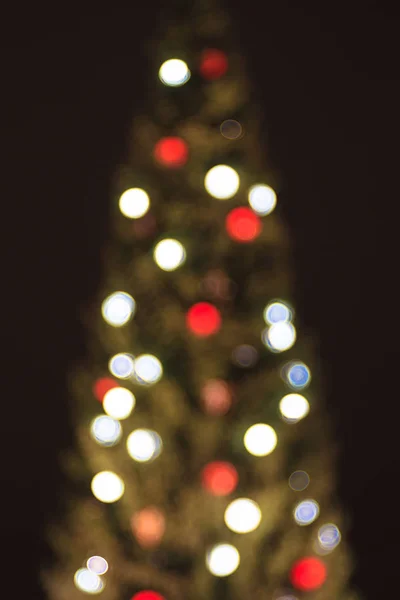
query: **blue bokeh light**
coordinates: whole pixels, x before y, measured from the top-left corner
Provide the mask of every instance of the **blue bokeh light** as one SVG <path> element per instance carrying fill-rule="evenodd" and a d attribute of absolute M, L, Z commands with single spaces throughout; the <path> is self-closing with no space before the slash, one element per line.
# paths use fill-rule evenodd
<path fill-rule="evenodd" d="M 323 525 L 318 532 L 318 540 L 320 545 L 324 550 L 329 551 L 333 550 L 341 541 L 341 535 L 339 530 L 337 526 L 331 523 Z"/>
<path fill-rule="evenodd" d="M 299 361 L 291 363 L 288 367 L 286 376 L 288 384 L 294 389 L 303 389 L 308 386 L 311 380 L 311 374 L 309 368 L 303 363 Z"/>
<path fill-rule="evenodd" d="M 307 525 L 311 523 L 318 517 L 319 513 L 319 507 L 317 503 L 313 500 L 304 500 L 297 505 L 294 511 L 294 517 L 296 521 L 299 525 Z"/>

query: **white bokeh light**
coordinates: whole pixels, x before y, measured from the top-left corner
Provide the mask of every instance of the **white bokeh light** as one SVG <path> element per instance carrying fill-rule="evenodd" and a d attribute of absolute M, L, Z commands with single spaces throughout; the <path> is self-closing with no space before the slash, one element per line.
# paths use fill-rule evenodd
<path fill-rule="evenodd" d="M 261 511 L 257 503 L 252 500 L 245 498 L 238 498 L 230 503 L 226 509 L 224 515 L 225 522 L 228 528 L 237 533 L 247 533 L 256 529 L 260 523 L 262 516 Z"/>
<path fill-rule="evenodd" d="M 120 353 L 111 357 L 108 365 L 110 373 L 116 377 L 122 379 L 127 379 L 133 375 L 134 369 L 134 357 L 127 353 Z"/>
<path fill-rule="evenodd" d="M 116 419 L 120 420 L 128 418 L 135 407 L 136 399 L 131 391 L 122 387 L 115 387 L 106 392 L 103 401 L 103 408 L 107 415 Z"/>
<path fill-rule="evenodd" d="M 206 556 L 206 566 L 213 575 L 220 577 L 224 577 L 233 573 L 238 567 L 240 563 L 240 556 L 238 550 L 232 544 L 218 544 L 209 550 Z"/>
<path fill-rule="evenodd" d="M 208 193 L 215 198 L 220 199 L 228 199 L 233 197 L 238 191 L 240 183 L 239 175 L 232 167 L 225 165 L 217 165 L 210 169 L 205 176 L 204 184 Z"/>
<path fill-rule="evenodd" d="M 159 70 L 159 78 L 163 84 L 172 87 L 176 87 L 180 86 L 184 84 L 190 79 L 191 73 L 187 65 L 183 60 L 174 58 L 166 61 L 162 64 Z"/>
<path fill-rule="evenodd" d="M 81 591 L 88 594 L 97 594 L 101 592 L 104 588 L 104 584 L 100 577 L 86 568 L 82 568 L 75 572 L 74 578 L 74 582 L 76 587 Z"/>
<path fill-rule="evenodd" d="M 111 471 L 103 471 L 96 474 L 93 478 L 91 484 L 92 493 L 99 501 L 106 503 L 113 503 L 120 499 L 124 493 L 125 489 L 125 485 L 122 479 L 115 473 Z"/>
<path fill-rule="evenodd" d="M 280 322 L 270 326 L 262 332 L 262 341 L 271 351 L 276 353 L 285 351 L 291 348 L 294 344 L 296 340 L 296 330 L 292 323 L 286 322 Z"/>
<path fill-rule="evenodd" d="M 108 563 L 103 557 L 99 556 L 93 556 L 88 559 L 87 563 L 87 567 L 89 571 L 98 575 L 102 575 L 106 573 L 108 569 Z"/>
<path fill-rule="evenodd" d="M 290 322 L 293 318 L 293 311 L 288 305 L 281 301 L 273 301 L 268 304 L 265 308 L 263 313 L 264 321 L 269 325 L 271 325 L 282 322 Z"/>
<path fill-rule="evenodd" d="M 130 188 L 121 195 L 119 199 L 119 209 L 124 216 L 131 219 L 137 219 L 143 217 L 149 209 L 150 205 L 150 199 L 148 194 L 141 188 Z"/>
<path fill-rule="evenodd" d="M 319 506 L 317 502 L 313 500 L 304 500 L 297 505 L 294 510 L 294 518 L 297 524 L 304 526 L 310 524 L 315 521 L 319 514 Z"/>
<path fill-rule="evenodd" d="M 275 430 L 267 424 L 260 423 L 252 426 L 247 430 L 244 436 L 244 443 L 245 447 L 249 453 L 255 456 L 266 456 L 274 450 L 277 444 L 277 436 Z"/>
<path fill-rule="evenodd" d="M 121 439 L 122 433 L 122 427 L 118 420 L 106 415 L 102 415 L 97 417 L 92 421 L 90 431 L 91 435 L 98 444 L 108 447 L 115 445 Z"/>
<path fill-rule="evenodd" d="M 338 527 L 332 523 L 322 525 L 318 531 L 318 542 L 321 549 L 327 553 L 332 551 L 338 546 L 341 540 L 341 535 L 340 531 Z"/>
<path fill-rule="evenodd" d="M 256 184 L 251 187 L 249 191 L 248 197 L 248 201 L 251 207 L 255 213 L 261 216 L 265 216 L 271 213 L 274 209 L 276 205 L 277 200 L 275 191 L 271 187 L 267 185 L 261 184 Z"/>
<path fill-rule="evenodd" d="M 162 365 L 160 361 L 154 356 L 149 354 L 145 354 L 137 357 L 134 362 L 134 376 L 137 382 L 144 385 L 150 385 L 154 384 L 160 380 L 162 376 L 163 372 Z"/>
<path fill-rule="evenodd" d="M 308 400 L 303 396 L 299 394 L 295 393 L 291 393 L 284 396 L 280 401 L 279 405 L 279 409 L 283 418 L 287 421 L 294 423 L 299 421 L 305 417 L 309 413 L 310 407 Z"/>
<path fill-rule="evenodd" d="M 180 242 L 174 239 L 164 239 L 156 245 L 153 256 L 156 263 L 163 271 L 172 271 L 176 269 L 184 263 L 186 256 L 185 248 L 183 246 Z"/>
<path fill-rule="evenodd" d="M 159 435 L 154 431 L 146 429 L 138 429 L 129 434 L 126 442 L 128 454 L 137 462 L 147 462 L 156 458 L 162 452 L 162 441 Z"/>
<path fill-rule="evenodd" d="M 102 304 L 102 315 L 104 320 L 109 324 L 115 327 L 120 327 L 126 324 L 134 315 L 136 308 L 135 300 L 127 293 L 119 291 L 112 294 L 105 299 Z"/>

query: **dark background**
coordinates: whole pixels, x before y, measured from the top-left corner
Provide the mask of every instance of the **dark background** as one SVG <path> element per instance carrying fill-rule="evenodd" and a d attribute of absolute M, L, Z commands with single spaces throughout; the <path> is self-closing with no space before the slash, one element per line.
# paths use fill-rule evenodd
<path fill-rule="evenodd" d="M 292 230 L 297 283 L 297 310 L 304 323 L 319 335 L 329 407 L 342 448 L 339 470 L 341 499 L 353 523 L 349 538 L 358 562 L 353 580 L 367 599 L 398 594 L 397 558 L 400 535 L 397 484 L 399 477 L 399 415 L 398 292 L 399 112 L 398 45 L 399 14 L 386 2 L 272 2 L 259 8 L 257 0 L 233 1 L 232 11 L 240 26 L 239 49 L 248 57 L 251 79 L 260 88 L 268 134 L 269 157 L 286 183 L 279 200 Z M 152 34 L 158 3 L 145 7 L 80 9 L 71 5 L 40 4 L 3 13 L 1 28 L 1 136 L 4 147 L 1 202 L 2 251 L 2 328 L 3 354 L 1 488 L 7 506 L 3 511 L 1 542 L 11 564 L 1 575 L 6 583 L 15 569 L 14 595 L 40 597 L 34 580 L 40 562 L 47 559 L 47 551 L 40 539 L 43 524 L 57 508 L 61 489 L 57 455 L 71 440 L 66 382 L 69 363 L 85 353 L 85 332 L 79 322 L 79 308 L 95 294 L 101 276 L 100 251 L 108 233 L 107 215 L 111 180 L 116 163 L 124 156 L 128 126 L 135 111 L 144 106 L 148 73 L 140 51 L 142 40 Z"/>

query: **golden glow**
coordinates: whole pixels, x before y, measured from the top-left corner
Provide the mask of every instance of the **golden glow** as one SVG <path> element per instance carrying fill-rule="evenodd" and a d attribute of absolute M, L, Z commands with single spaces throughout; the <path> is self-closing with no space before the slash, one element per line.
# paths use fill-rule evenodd
<path fill-rule="evenodd" d="M 217 165 L 210 169 L 205 176 L 204 184 L 208 193 L 215 198 L 222 200 L 232 198 L 238 191 L 240 183 L 239 175 L 232 167 L 225 165 Z"/>
<path fill-rule="evenodd" d="M 184 263 L 186 257 L 186 253 L 184 247 L 179 241 L 172 239 L 164 239 L 156 245 L 153 256 L 156 263 L 163 271 L 172 271 L 176 269 Z"/>
<path fill-rule="evenodd" d="M 116 387 L 111 389 L 104 395 L 103 404 L 103 408 L 107 415 L 115 419 L 121 420 L 129 417 L 135 406 L 136 402 L 136 398 L 130 390 L 122 387 Z"/>
<path fill-rule="evenodd" d="M 87 594 L 97 594 L 103 591 L 104 584 L 100 577 L 96 574 L 85 568 L 82 568 L 75 572 L 74 578 L 74 582 L 76 587 L 81 591 Z"/>
<path fill-rule="evenodd" d="M 265 456 L 271 453 L 275 448 L 277 444 L 277 436 L 275 431 L 270 425 L 260 423 L 252 426 L 246 431 L 244 438 L 244 445 L 249 453 L 255 456 Z"/>
<path fill-rule="evenodd" d="M 159 78 L 164 85 L 172 87 L 176 87 L 180 86 L 184 84 L 190 79 L 191 73 L 186 63 L 182 60 L 174 58 L 176 59 L 170 59 L 164 62 L 161 66 L 159 70 Z"/>
<path fill-rule="evenodd" d="M 102 315 L 104 320 L 109 324 L 115 327 L 120 327 L 126 324 L 131 319 L 135 312 L 136 308 L 136 304 L 134 299 L 130 295 L 125 292 L 118 291 L 112 294 L 105 299 L 102 304 Z"/>
<path fill-rule="evenodd" d="M 125 489 L 125 485 L 122 479 L 118 475 L 111 471 L 103 471 L 96 474 L 93 478 L 91 484 L 92 494 L 100 501 L 106 503 L 112 503 L 120 499 L 124 493 Z"/>
<path fill-rule="evenodd" d="M 142 188 L 130 188 L 121 195 L 119 201 L 119 209 L 124 216 L 131 219 L 137 219 L 143 217 L 147 212 L 150 206 L 150 199 L 147 193 Z"/>
<path fill-rule="evenodd" d="M 274 210 L 277 201 L 275 192 L 270 186 L 262 184 L 256 184 L 251 187 L 249 191 L 248 198 L 249 203 L 251 207 L 255 213 L 261 216 L 265 216 L 269 214 Z"/>
<path fill-rule="evenodd" d="M 280 402 L 279 407 L 282 417 L 286 420 L 292 423 L 297 422 L 304 418 L 308 414 L 310 409 L 310 405 L 305 397 L 299 394 L 295 393 L 291 393 L 283 397 Z"/>
<path fill-rule="evenodd" d="M 225 511 L 224 518 L 226 524 L 228 528 L 237 533 L 247 533 L 256 529 L 260 524 L 262 516 L 261 511 L 257 503 L 252 500 L 245 498 L 238 498 L 229 504 Z"/>
<path fill-rule="evenodd" d="M 206 560 L 206 565 L 209 571 L 215 576 L 222 577 L 232 574 L 238 567 L 240 563 L 240 556 L 238 550 L 233 545 L 227 544 L 217 544 L 207 553 Z"/>

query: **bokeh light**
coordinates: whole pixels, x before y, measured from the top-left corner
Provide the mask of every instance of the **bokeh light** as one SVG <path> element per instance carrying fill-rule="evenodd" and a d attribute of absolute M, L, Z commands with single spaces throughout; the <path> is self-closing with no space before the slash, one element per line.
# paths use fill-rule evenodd
<path fill-rule="evenodd" d="M 305 417 L 309 413 L 310 407 L 308 400 L 303 396 L 297 393 L 292 393 L 284 396 L 280 401 L 279 409 L 284 420 L 290 423 L 295 423 L 299 421 Z"/>
<path fill-rule="evenodd" d="M 308 486 L 310 482 L 310 478 L 307 472 L 301 470 L 297 470 L 290 475 L 288 483 L 291 489 L 295 491 L 301 491 L 305 490 Z"/>
<path fill-rule="evenodd" d="M 240 556 L 238 550 L 232 544 L 217 544 L 208 551 L 206 557 L 206 566 L 213 575 L 220 577 L 224 577 L 233 573 L 238 567 L 240 563 Z"/>
<path fill-rule="evenodd" d="M 136 308 L 135 300 L 128 294 L 124 292 L 115 292 L 105 299 L 102 304 L 102 315 L 104 320 L 109 324 L 115 327 L 120 327 L 126 324 L 134 315 Z"/>
<path fill-rule="evenodd" d="M 199 302 L 191 307 L 188 311 L 186 317 L 186 323 L 189 330 L 198 337 L 207 337 L 216 333 L 217 333 L 221 326 L 221 322 L 222 322 L 220 313 L 214 305 L 206 302 Z"/>
<path fill-rule="evenodd" d="M 109 360 L 108 367 L 111 374 L 118 378 L 123 379 L 127 379 L 133 375 L 134 369 L 134 357 L 127 353 L 120 353 L 115 355 Z"/>
<path fill-rule="evenodd" d="M 293 318 L 293 310 L 285 303 L 281 301 L 273 301 L 268 304 L 265 308 L 263 314 L 264 320 L 267 324 L 271 325 L 282 322 L 290 322 Z"/>
<path fill-rule="evenodd" d="M 267 456 L 274 450 L 277 444 L 277 436 L 275 430 L 270 425 L 259 423 L 251 426 L 246 432 L 244 438 L 244 443 L 245 447 L 249 453 L 255 456 Z"/>
<path fill-rule="evenodd" d="M 119 384 L 113 379 L 109 377 L 103 377 L 96 380 L 93 386 L 93 393 L 96 398 L 101 402 L 103 402 L 104 396 L 109 390 L 115 387 L 119 387 Z"/>
<path fill-rule="evenodd" d="M 179 168 L 185 165 L 188 159 L 189 152 L 187 143 L 181 138 L 173 136 L 160 139 L 155 145 L 153 153 L 154 157 L 159 164 L 171 168 Z"/>
<path fill-rule="evenodd" d="M 104 415 L 102 415 L 95 418 L 91 423 L 90 432 L 93 439 L 99 444 L 106 447 L 111 447 L 118 443 L 122 435 L 122 428 L 119 421 L 111 417 Z"/>
<path fill-rule="evenodd" d="M 131 219 L 138 219 L 144 216 L 150 208 L 150 199 L 148 194 L 142 188 L 130 188 L 121 195 L 119 199 L 119 209 L 124 216 Z"/>
<path fill-rule="evenodd" d="M 219 416 L 224 415 L 228 412 L 232 405 L 232 395 L 230 387 L 227 382 L 219 379 L 214 379 L 206 381 L 201 390 L 201 401 L 205 412 L 212 416 Z"/>
<path fill-rule="evenodd" d="M 164 239 L 155 246 L 153 257 L 157 265 L 164 271 L 172 271 L 176 269 L 184 263 L 186 258 L 186 254 L 185 249 L 180 242 L 174 239 Z"/>
<path fill-rule="evenodd" d="M 210 169 L 205 176 L 204 184 L 207 191 L 214 198 L 223 200 L 232 198 L 238 191 L 240 183 L 239 175 L 232 167 L 225 165 L 217 165 Z"/>
<path fill-rule="evenodd" d="M 152 385 L 158 382 L 161 378 L 163 374 L 163 370 L 162 365 L 158 358 L 149 354 L 145 354 L 137 357 L 134 363 L 134 377 L 137 382 L 143 385 Z"/>
<path fill-rule="evenodd" d="M 166 61 L 162 64 L 159 70 L 159 78 L 164 85 L 172 87 L 178 87 L 186 83 L 190 78 L 191 74 L 189 69 L 186 63 L 182 60 L 174 58 Z"/>
<path fill-rule="evenodd" d="M 115 473 L 111 471 L 103 471 L 96 474 L 93 478 L 91 484 L 91 489 L 94 496 L 100 501 L 104 503 L 112 503 L 118 501 L 124 493 L 125 489 L 125 485 L 122 479 Z"/>
<path fill-rule="evenodd" d="M 251 207 L 255 213 L 261 216 L 265 216 L 271 213 L 274 209 L 276 205 L 277 200 L 275 191 L 271 187 L 267 185 L 261 184 L 256 184 L 251 187 L 248 194 L 248 201 Z"/>
<path fill-rule="evenodd" d="M 297 561 L 293 566 L 291 570 L 290 577 L 292 585 L 296 588 L 303 591 L 311 591 L 317 589 L 322 586 L 326 579 L 327 575 L 327 570 L 323 561 L 316 557 L 306 557 Z"/>
<path fill-rule="evenodd" d="M 248 533 L 255 530 L 260 524 L 262 516 L 261 511 L 258 504 L 252 500 L 245 498 L 239 498 L 232 501 L 225 510 L 224 517 L 224 521 L 228 528 L 237 533 Z"/>
<path fill-rule="evenodd" d="M 286 322 L 278 322 L 263 330 L 262 335 L 262 342 L 273 352 L 279 353 L 288 350 L 294 345 L 297 336 L 295 328 L 292 323 Z"/>
<path fill-rule="evenodd" d="M 315 521 L 319 515 L 319 506 L 317 502 L 313 500 L 303 500 L 297 504 L 295 508 L 293 513 L 296 523 L 303 526 L 308 525 Z"/>
<path fill-rule="evenodd" d="M 152 590 L 144 590 L 135 594 L 131 599 L 132 600 L 165 600 L 164 596 Z"/>
<path fill-rule="evenodd" d="M 322 525 L 318 531 L 318 542 L 320 546 L 325 552 L 329 552 L 338 546 L 341 540 L 341 534 L 339 528 L 335 525 L 331 523 Z"/>
<path fill-rule="evenodd" d="M 220 50 L 216 49 L 206 49 L 202 54 L 200 60 L 200 73 L 204 79 L 209 80 L 214 80 L 218 79 L 224 75 L 227 71 L 228 67 L 228 60 L 226 54 Z"/>
<path fill-rule="evenodd" d="M 283 373 L 284 371 L 284 378 L 288 385 L 294 389 L 298 390 L 306 388 L 310 383 L 311 379 L 311 375 L 310 370 L 303 362 L 299 361 L 292 361 L 284 366 Z"/>
<path fill-rule="evenodd" d="M 95 573 L 86 568 L 82 568 L 75 572 L 74 581 L 76 588 L 83 592 L 87 594 L 97 594 L 103 591 L 104 584 L 100 577 Z"/>
<path fill-rule="evenodd" d="M 244 243 L 248 243 L 254 241 L 260 234 L 262 230 L 262 223 L 260 219 L 252 210 L 245 207 L 237 207 L 228 213 L 225 224 L 228 235 L 237 242 Z"/>
<path fill-rule="evenodd" d="M 235 364 L 243 368 L 247 368 L 251 367 L 255 365 L 258 359 L 258 353 L 256 349 L 252 346 L 247 344 L 237 346 L 232 353 L 232 359 Z"/>
<path fill-rule="evenodd" d="M 238 474 L 236 468 L 231 463 L 220 461 L 216 461 L 208 464 L 202 469 L 202 485 L 208 492 L 215 496 L 226 496 L 232 493 L 238 485 Z"/>
<path fill-rule="evenodd" d="M 222 135 L 226 138 L 230 140 L 237 139 L 242 137 L 243 129 L 241 124 L 238 121 L 231 119 L 223 121 L 220 127 L 220 131 Z"/>
<path fill-rule="evenodd" d="M 101 575 L 106 573 L 108 569 L 108 563 L 103 557 L 99 556 L 91 556 L 87 561 L 87 567 L 89 571 L 98 575 Z"/>
<path fill-rule="evenodd" d="M 118 387 L 110 390 L 105 394 L 103 402 L 103 408 L 107 415 L 116 419 L 120 420 L 128 418 L 135 407 L 136 399 L 131 391 L 122 387 Z"/>
<path fill-rule="evenodd" d="M 165 518 L 163 513 L 157 508 L 152 506 L 143 509 L 134 514 L 131 521 L 132 530 L 139 544 L 145 548 L 155 547 L 160 543 L 165 531 Z"/>
<path fill-rule="evenodd" d="M 137 429 L 129 434 L 126 443 L 128 453 L 136 462 L 148 462 L 155 459 L 162 451 L 162 441 L 159 435 L 154 431 L 147 429 Z"/>

